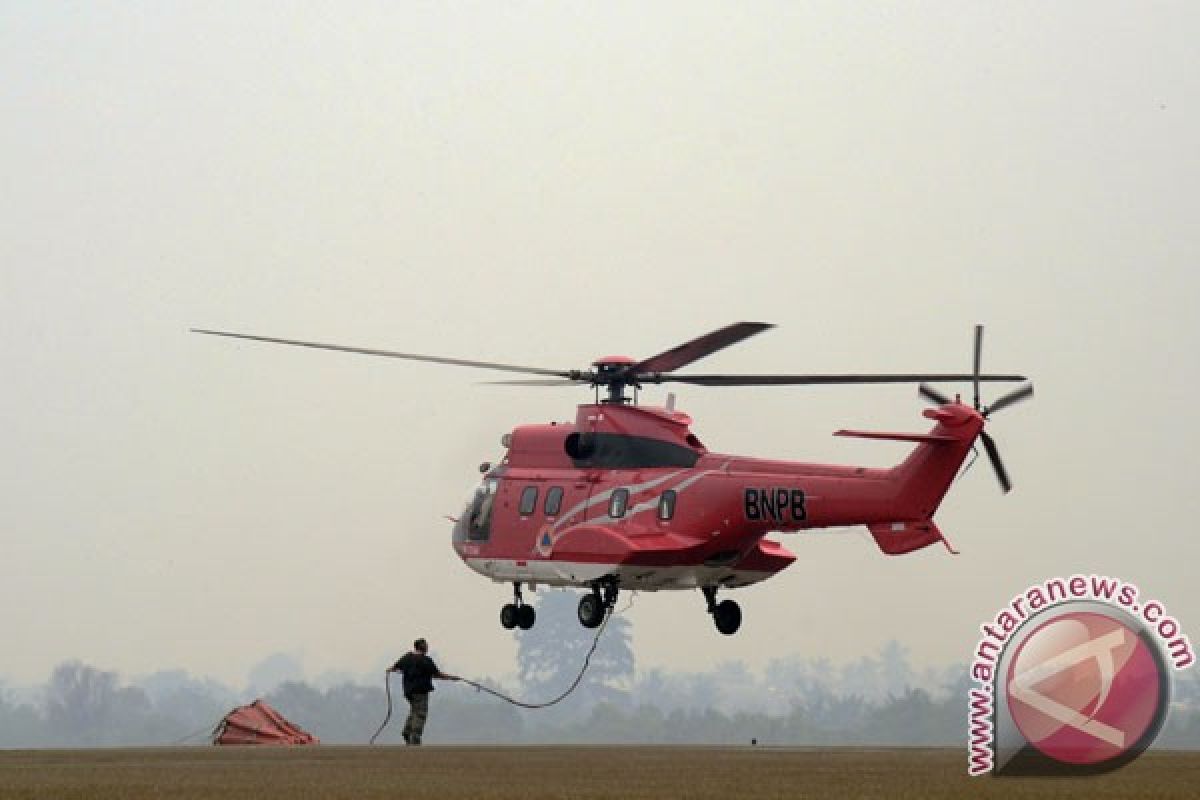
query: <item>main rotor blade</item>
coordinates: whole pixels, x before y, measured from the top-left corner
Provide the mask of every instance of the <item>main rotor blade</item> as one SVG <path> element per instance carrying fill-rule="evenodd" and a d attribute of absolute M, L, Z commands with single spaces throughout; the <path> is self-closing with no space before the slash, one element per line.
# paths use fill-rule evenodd
<path fill-rule="evenodd" d="M 946 396 L 926 384 L 922 383 L 918 389 L 919 394 L 931 402 L 937 405 L 945 405 L 950 403 L 950 399 Z"/>
<path fill-rule="evenodd" d="M 980 406 L 979 377 L 981 369 L 981 356 L 983 333 L 983 326 L 978 323 L 975 328 L 973 371 L 973 391 L 974 409 L 979 410 Z"/>
<path fill-rule="evenodd" d="M 545 387 L 554 387 L 577 386 L 590 380 L 589 376 L 585 374 L 578 379 L 521 379 L 490 381 L 481 381 L 476 383 L 482 385 L 532 386 Z"/>
<path fill-rule="evenodd" d="M 1011 482 L 1001 460 L 995 443 L 991 436 L 985 431 L 981 430 L 980 437 L 983 443 L 989 459 L 1004 492 L 1007 493 L 1012 489 Z"/>
<path fill-rule="evenodd" d="M 572 378 L 572 372 L 479 361 L 405 353 L 385 350 L 355 347 L 296 340 L 203 329 L 190 329 L 195 333 L 311 348 L 435 363 L 529 374 Z"/>
<path fill-rule="evenodd" d="M 1020 387 L 1000 397 L 987 408 L 989 414 L 1022 401 L 1032 396 L 1034 392 L 1033 386 L 1031 383 Z"/>
<path fill-rule="evenodd" d="M 821 374 L 799 375 L 697 375 L 654 374 L 637 376 L 641 383 L 679 382 L 705 386 L 731 387 L 742 386 L 865 384 L 881 384 L 970 381 L 976 377 L 969 374 Z M 1026 377 L 1019 375 L 978 375 L 979 381 L 1023 381 Z"/>
<path fill-rule="evenodd" d="M 643 373 L 663 373 L 672 371 L 734 344 L 774 326 L 768 323 L 746 322 L 739 322 L 711 332 L 630 366 L 624 372 L 631 375 Z"/>

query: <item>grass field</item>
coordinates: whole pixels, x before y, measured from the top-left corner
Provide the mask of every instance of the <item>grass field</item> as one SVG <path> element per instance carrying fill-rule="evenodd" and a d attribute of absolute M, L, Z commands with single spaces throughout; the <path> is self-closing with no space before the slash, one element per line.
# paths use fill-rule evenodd
<path fill-rule="evenodd" d="M 51 798 L 66 800 L 165 798 L 185 800 L 200 798 L 429 798 L 433 800 L 575 798 L 831 798 L 884 797 L 894 799 L 1015 797 L 1020 798 L 1196 798 L 1200 793 L 1200 753 L 1149 753 L 1121 771 L 1091 778 L 970 779 L 966 776 L 963 750 L 905 750 L 652 747 L 427 747 L 419 749 L 321 746 L 309 748 L 169 748 L 54 751 L 0 751 L 0 799 Z"/>

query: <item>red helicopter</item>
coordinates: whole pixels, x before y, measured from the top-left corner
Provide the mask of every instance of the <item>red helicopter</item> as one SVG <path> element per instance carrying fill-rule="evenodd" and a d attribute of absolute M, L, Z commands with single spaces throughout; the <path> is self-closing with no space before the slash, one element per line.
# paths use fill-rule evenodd
<path fill-rule="evenodd" d="M 1032 396 L 1032 385 L 1027 383 L 983 407 L 978 384 L 987 381 L 1025 381 L 1025 376 L 980 373 L 982 326 L 976 326 L 972 374 L 747 375 L 677 374 L 678 369 L 774 326 L 740 321 L 646 359 L 612 356 L 600 358 L 587 370 L 557 370 L 395 352 L 209 330 L 194 332 L 265 342 L 536 375 L 535 379 L 498 381 L 504 384 L 548 386 L 583 384 L 595 389 L 594 402 L 578 406 L 575 422 L 520 425 L 501 438 L 507 452 L 500 463 L 480 465 L 483 478 L 460 518 L 453 520 L 452 547 L 469 568 L 495 581 L 513 583 L 514 601 L 503 606 L 499 619 L 506 629 L 533 627 L 536 611 L 523 601 L 522 585 L 586 587 L 578 606 L 578 620 L 588 629 L 599 626 L 622 590 L 700 590 L 719 633 L 736 633 L 742 614 L 736 601 L 716 598 L 719 590 L 744 587 L 768 579 L 791 564 L 796 556 L 765 535 L 835 526 L 865 525 L 884 554 L 900 556 L 939 542 L 954 552 L 932 518 L 978 437 L 1005 493 L 1012 487 L 992 437 L 983 429 L 990 414 Z M 691 430 L 692 417 L 674 408 L 673 394 L 664 408 L 637 404 L 637 392 L 645 386 L 672 382 L 712 387 L 851 384 L 918 383 L 920 394 L 937 406 L 922 412 L 934 425 L 927 434 L 838 430 L 835 435 L 910 442 L 917 445 L 899 465 L 883 469 L 770 460 L 711 452 Z M 974 389 L 972 406 L 945 396 L 924 382 L 970 381 Z"/>

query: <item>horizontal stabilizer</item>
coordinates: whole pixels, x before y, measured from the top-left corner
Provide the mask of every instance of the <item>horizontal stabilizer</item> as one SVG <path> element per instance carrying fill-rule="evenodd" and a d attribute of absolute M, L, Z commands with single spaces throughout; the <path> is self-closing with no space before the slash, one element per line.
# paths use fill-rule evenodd
<path fill-rule="evenodd" d="M 941 541 L 950 553 L 957 554 L 931 519 L 914 521 L 900 521 L 888 523 L 875 523 L 867 526 L 880 550 L 887 555 L 903 555 Z"/>
<path fill-rule="evenodd" d="M 881 432 L 846 430 L 839 430 L 834 433 L 835 436 L 853 437 L 870 439 L 928 443 L 951 443 L 959 441 L 954 437 L 934 434 Z"/>

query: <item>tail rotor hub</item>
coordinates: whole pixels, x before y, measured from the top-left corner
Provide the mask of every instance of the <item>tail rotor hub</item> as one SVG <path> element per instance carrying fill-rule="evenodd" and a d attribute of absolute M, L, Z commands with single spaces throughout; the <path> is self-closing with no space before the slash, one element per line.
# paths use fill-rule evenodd
<path fill-rule="evenodd" d="M 972 384 L 974 410 L 986 421 L 996 412 L 1025 400 L 1033 395 L 1033 384 L 1028 382 L 996 399 L 990 406 L 981 403 L 980 392 L 983 325 L 976 325 L 974 338 Z M 1011 490 L 1012 485 L 993 438 L 986 430 L 980 429 L 979 436 L 1002 489 L 1006 493 Z M 951 402 L 944 394 L 926 384 L 921 384 L 918 391 L 921 396 L 938 405 L 946 405 Z M 956 394 L 954 403 L 961 403 L 961 396 Z"/>

